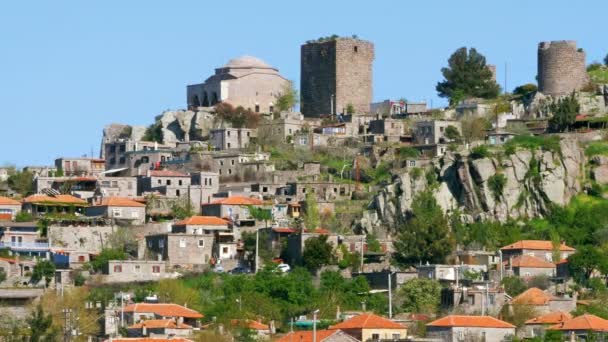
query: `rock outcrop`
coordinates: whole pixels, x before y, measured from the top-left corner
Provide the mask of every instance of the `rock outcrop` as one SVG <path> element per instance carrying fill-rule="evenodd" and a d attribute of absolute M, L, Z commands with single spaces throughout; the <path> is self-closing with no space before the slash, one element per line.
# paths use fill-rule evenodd
<path fill-rule="evenodd" d="M 171 145 L 180 142 L 188 142 L 194 140 L 206 140 L 210 131 L 213 127 L 215 115 L 212 108 L 205 108 L 201 107 L 198 111 L 166 111 L 157 117 L 156 121 L 160 123 L 163 135 L 163 143 Z"/>
<path fill-rule="evenodd" d="M 585 163 L 583 151 L 575 139 L 562 139 L 560 143 L 560 151 L 526 150 L 519 150 L 508 156 L 477 159 L 449 154 L 435 160 L 426 172 L 434 172 L 439 182 L 431 187 L 438 203 L 447 214 L 452 213 L 457 209 L 467 220 L 492 220 L 505 221 L 509 218 L 522 217 L 536 217 L 545 215 L 552 204 L 563 205 L 567 204 L 571 198 L 582 190 L 581 179 L 585 176 L 581 166 Z M 427 179 L 420 170 L 407 169 L 401 174 L 394 177 L 393 182 L 380 191 L 374 198 L 369 211 L 365 213 L 359 223 L 359 228 L 383 237 L 392 233 L 396 223 L 406 218 L 416 194 L 428 188 Z M 490 184 L 490 179 L 499 174 L 504 176 L 505 181 L 500 194 Z"/>

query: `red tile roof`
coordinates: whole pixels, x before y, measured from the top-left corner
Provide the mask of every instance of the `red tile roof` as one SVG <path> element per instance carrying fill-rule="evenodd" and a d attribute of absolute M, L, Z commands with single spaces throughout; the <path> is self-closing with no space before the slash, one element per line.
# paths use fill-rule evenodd
<path fill-rule="evenodd" d="M 509 323 L 495 318 L 490 316 L 477 316 L 455 315 L 451 315 L 444 317 L 427 324 L 427 326 L 444 327 L 473 327 L 496 328 L 515 328 L 515 326 Z"/>
<path fill-rule="evenodd" d="M 21 202 L 7 197 L 1 196 L 0 197 L 0 205 L 11 205 L 20 206 L 21 204 Z"/>
<path fill-rule="evenodd" d="M 243 196 L 231 196 L 226 198 L 225 198 L 214 201 L 210 204 L 236 205 L 261 205 L 265 203 L 262 200 L 255 198 Z M 209 205 L 207 204 L 202 204 L 205 205 Z"/>
<path fill-rule="evenodd" d="M 573 330 L 578 331 L 599 331 L 608 332 L 608 320 L 603 319 L 594 315 L 588 314 L 584 314 L 584 315 L 577 317 L 562 323 L 557 324 L 547 329 L 550 330 L 564 330 L 569 331 Z"/>
<path fill-rule="evenodd" d="M 8 221 L 12 220 L 12 214 L 8 213 L 2 213 L 4 214 L 0 214 L 0 221 Z"/>
<path fill-rule="evenodd" d="M 196 225 L 208 225 L 227 226 L 230 222 L 219 217 L 211 216 L 193 216 L 180 221 L 179 221 L 174 224 L 175 226 Z"/>
<path fill-rule="evenodd" d="M 286 228 L 278 227 L 276 228 L 272 228 L 273 231 L 277 233 L 292 233 L 296 232 L 296 229 L 292 228 Z"/>
<path fill-rule="evenodd" d="M 12 264 L 13 264 L 17 261 L 14 259 L 0 257 L 0 261 L 4 261 L 8 262 Z"/>
<path fill-rule="evenodd" d="M 313 342 L 313 331 L 296 331 L 288 334 L 282 337 L 274 342 Z M 327 338 L 339 332 L 336 330 L 317 330 L 316 335 L 318 342 L 323 342 Z"/>
<path fill-rule="evenodd" d="M 552 241 L 542 240 L 521 240 L 501 248 L 501 250 L 518 250 L 522 249 L 552 251 L 553 249 L 553 245 Z M 560 244 L 560 251 L 575 251 L 575 249 L 564 244 Z"/>
<path fill-rule="evenodd" d="M 25 198 L 23 201 L 24 203 L 43 204 L 68 204 L 81 205 L 85 205 L 88 203 L 84 200 L 70 195 L 61 195 L 51 196 L 43 194 L 36 194 Z"/>
<path fill-rule="evenodd" d="M 150 172 L 150 176 L 155 177 L 190 177 L 189 175 L 177 171 L 169 170 L 151 170 Z"/>
<path fill-rule="evenodd" d="M 200 318 L 204 317 L 203 315 L 194 310 L 175 304 L 169 304 L 161 303 L 163 304 L 149 303 L 139 303 L 127 305 L 124 309 L 124 312 L 151 313 L 164 317 L 175 317 L 196 318 Z"/>
<path fill-rule="evenodd" d="M 141 329 L 145 327 L 154 329 L 157 328 L 180 329 L 191 329 L 192 326 L 182 323 L 178 324 L 175 320 L 171 319 L 161 319 L 157 320 L 153 319 L 151 320 L 145 320 L 128 327 L 134 329 Z"/>
<path fill-rule="evenodd" d="M 183 338 L 156 338 L 146 337 L 142 337 L 140 338 L 113 338 L 111 341 L 114 342 L 193 342 L 192 340 Z M 106 342 L 110 342 L 110 340 L 110 339 L 103 341 Z"/>
<path fill-rule="evenodd" d="M 269 325 L 253 320 L 236 320 L 236 319 L 231 321 L 232 326 L 239 327 L 237 326 L 241 326 L 254 330 L 268 330 L 270 329 Z"/>
<path fill-rule="evenodd" d="M 102 199 L 101 203 L 94 205 L 97 206 L 120 207 L 145 207 L 145 204 L 136 201 L 128 198 L 116 197 L 107 197 Z"/>
<path fill-rule="evenodd" d="M 330 330 L 341 329 L 406 329 L 403 325 L 377 315 L 370 313 L 366 313 L 351 318 L 335 325 L 329 327 Z"/>
<path fill-rule="evenodd" d="M 512 263 L 512 267 L 536 268 L 556 268 L 555 264 L 534 256 L 522 255 L 517 257 L 513 258 Z"/>
<path fill-rule="evenodd" d="M 527 320 L 525 323 L 529 325 L 534 324 L 557 324 L 562 323 L 571 319 L 572 319 L 572 315 L 569 313 L 560 311 L 556 311 Z"/>
<path fill-rule="evenodd" d="M 554 297 L 540 289 L 535 287 L 534 287 L 525 291 L 512 299 L 511 303 L 515 304 L 530 305 L 545 305 L 549 303 Z"/>

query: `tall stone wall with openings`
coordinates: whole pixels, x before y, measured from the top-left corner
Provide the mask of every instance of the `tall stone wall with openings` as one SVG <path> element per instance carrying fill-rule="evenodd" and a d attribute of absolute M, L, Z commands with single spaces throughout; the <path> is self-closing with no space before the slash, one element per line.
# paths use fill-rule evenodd
<path fill-rule="evenodd" d="M 585 53 L 582 49 L 578 49 L 575 41 L 552 41 L 539 43 L 538 52 L 538 79 L 539 91 L 544 94 L 555 96 L 566 95 L 574 91 L 578 91 L 588 83 L 589 79 L 586 70 L 586 57 Z"/>

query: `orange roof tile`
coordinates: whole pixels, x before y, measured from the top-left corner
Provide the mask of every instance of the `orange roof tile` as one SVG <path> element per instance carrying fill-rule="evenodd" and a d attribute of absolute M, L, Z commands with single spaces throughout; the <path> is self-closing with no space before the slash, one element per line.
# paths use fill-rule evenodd
<path fill-rule="evenodd" d="M 116 342 L 193 342 L 192 340 L 183 338 L 157 338 L 145 337 L 142 337 L 138 338 L 117 338 L 105 340 L 104 342 L 111 342 L 109 341 Z"/>
<path fill-rule="evenodd" d="M 296 229 L 292 228 L 276 227 L 278 228 L 272 228 L 273 231 L 279 233 L 292 233 L 296 232 Z"/>
<path fill-rule="evenodd" d="M 169 319 L 159 320 L 154 319 L 150 320 L 145 320 L 128 327 L 134 329 L 141 329 L 145 327 L 154 329 L 157 328 L 180 329 L 191 329 L 192 326 L 182 323 L 178 324 L 175 320 Z"/>
<path fill-rule="evenodd" d="M 14 259 L 0 257 L 0 261 L 5 261 L 13 264 L 17 261 Z"/>
<path fill-rule="evenodd" d="M 477 316 L 455 315 L 451 315 L 444 317 L 427 324 L 427 326 L 446 327 L 473 327 L 496 328 L 515 328 L 515 326 L 509 323 L 495 318 L 490 316 Z"/>
<path fill-rule="evenodd" d="M 145 207 L 145 204 L 136 201 L 128 198 L 116 197 L 107 197 L 102 199 L 101 203 L 94 205 L 97 206 L 120 207 Z"/>
<path fill-rule="evenodd" d="M 124 308 L 124 312 L 152 313 L 164 317 L 177 317 L 196 318 L 200 318 L 205 317 L 197 311 L 175 304 L 169 304 L 161 303 L 163 304 L 149 303 L 138 303 L 128 305 Z"/>
<path fill-rule="evenodd" d="M 523 249 L 536 250 L 540 250 L 553 251 L 553 245 L 552 241 L 544 240 L 521 240 L 501 248 L 501 250 L 516 250 Z M 575 251 L 575 249 L 564 244 L 560 244 L 560 251 Z"/>
<path fill-rule="evenodd" d="M 275 341 L 278 342 L 313 342 L 313 331 L 296 331 L 288 334 Z M 338 333 L 338 330 L 319 330 L 316 332 L 317 342 L 323 342 L 327 338 L 334 334 Z"/>
<path fill-rule="evenodd" d="M 572 319 L 572 315 L 569 313 L 560 311 L 556 311 L 527 320 L 524 324 L 557 324 L 562 323 L 571 319 Z"/>
<path fill-rule="evenodd" d="M 253 320 L 237 320 L 235 319 L 231 321 L 232 326 L 245 326 L 249 329 L 256 330 L 268 330 L 270 329 L 269 325 L 264 324 L 260 322 Z"/>
<path fill-rule="evenodd" d="M 38 204 L 42 203 L 57 204 L 68 204 L 81 205 L 85 205 L 88 203 L 84 200 L 70 195 L 61 195 L 51 196 L 43 194 L 37 194 L 26 197 L 23 201 L 25 203 L 31 203 Z"/>
<path fill-rule="evenodd" d="M 150 172 L 150 176 L 155 177 L 189 177 L 189 175 L 177 171 L 169 170 L 151 170 Z"/>
<path fill-rule="evenodd" d="M 534 287 L 525 291 L 512 299 L 511 304 L 533 305 L 545 305 L 550 302 L 553 298 L 553 296 L 536 287 Z"/>
<path fill-rule="evenodd" d="M 193 216 L 177 222 L 173 225 L 179 226 L 188 225 L 213 225 L 226 226 L 230 223 L 228 221 L 218 217 L 212 216 Z"/>
<path fill-rule="evenodd" d="M 569 331 L 573 330 L 584 331 L 608 331 L 608 320 L 603 319 L 594 315 L 588 314 L 583 315 L 564 322 L 560 323 L 550 327 L 548 330 L 564 330 Z"/>
<path fill-rule="evenodd" d="M 229 197 L 217 200 L 211 203 L 212 204 L 235 205 L 261 205 L 265 203 L 262 200 L 255 198 L 243 196 L 231 196 Z M 209 205 L 207 204 L 202 204 L 205 205 Z"/>
<path fill-rule="evenodd" d="M 4 213 L 0 214 L 0 221 L 8 221 L 12 220 L 12 216 L 14 216 L 10 213 Z"/>
<path fill-rule="evenodd" d="M 0 205 L 11 205 L 20 206 L 21 204 L 21 202 L 7 197 L 1 196 L 0 197 Z"/>
<path fill-rule="evenodd" d="M 517 257 L 513 258 L 512 263 L 512 267 L 536 268 L 556 268 L 555 264 L 544 260 L 534 256 L 522 255 Z"/>
<path fill-rule="evenodd" d="M 329 327 L 330 330 L 341 329 L 377 329 L 375 328 L 384 329 L 406 329 L 403 325 L 377 315 L 370 313 L 366 313 L 351 318 L 335 325 Z"/>

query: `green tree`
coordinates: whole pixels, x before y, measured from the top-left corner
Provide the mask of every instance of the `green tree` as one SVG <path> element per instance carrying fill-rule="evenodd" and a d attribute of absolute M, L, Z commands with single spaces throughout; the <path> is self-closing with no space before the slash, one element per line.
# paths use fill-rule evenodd
<path fill-rule="evenodd" d="M 312 192 L 311 188 L 307 188 L 306 191 L 305 203 L 304 224 L 307 229 L 312 231 L 316 230 L 319 226 L 320 222 L 320 218 L 317 200 L 316 195 Z"/>
<path fill-rule="evenodd" d="M 445 67 L 441 70 L 444 77 L 443 81 L 438 83 L 436 87 L 440 97 L 449 98 L 451 106 L 466 98 L 474 97 L 485 98 L 493 98 L 497 97 L 500 91 L 500 87 L 493 78 L 492 72 L 486 64 L 486 60 L 484 56 L 478 52 L 475 48 L 471 48 L 467 51 L 467 47 L 462 47 L 454 52 L 450 57 L 448 61 L 448 67 Z"/>
<path fill-rule="evenodd" d="M 514 297 L 524 292 L 528 288 L 524 282 L 521 278 L 514 276 L 503 277 L 501 284 L 504 287 L 505 291 L 509 296 Z"/>
<path fill-rule="evenodd" d="M 460 133 L 456 127 L 452 125 L 450 125 L 446 127 L 445 132 L 445 136 L 449 139 L 455 141 L 459 141 L 461 138 Z"/>
<path fill-rule="evenodd" d="M 462 131 L 462 135 L 463 139 L 467 142 L 471 142 L 477 140 L 481 140 L 485 138 L 486 130 L 492 127 L 487 119 L 481 117 L 467 116 L 461 120 Z"/>
<path fill-rule="evenodd" d="M 604 60 L 604 65 L 608 66 L 608 53 L 604 58 L 603 62 Z"/>
<path fill-rule="evenodd" d="M 515 95 L 524 97 L 536 92 L 537 92 L 538 89 L 537 85 L 530 83 L 526 83 L 528 84 L 521 85 L 517 87 L 513 90 L 513 94 Z"/>
<path fill-rule="evenodd" d="M 550 120 L 550 122 L 555 128 L 561 132 L 567 131 L 572 124 L 576 121 L 576 117 L 580 111 L 580 105 L 573 92 L 571 95 L 560 99 L 550 105 L 550 110 L 553 115 Z"/>
<path fill-rule="evenodd" d="M 34 192 L 34 185 L 33 174 L 29 171 L 18 171 L 20 172 L 15 172 L 9 175 L 7 182 L 10 188 L 18 193 L 23 196 L 28 196 Z"/>
<path fill-rule="evenodd" d="M 127 258 L 127 254 L 123 250 L 111 248 L 104 248 L 94 259 L 89 262 L 89 266 L 93 271 L 98 272 L 102 271 L 107 265 L 109 260 L 124 260 Z"/>
<path fill-rule="evenodd" d="M 438 312 L 441 295 L 441 286 L 439 282 L 433 279 L 419 278 L 410 280 L 404 283 L 399 291 L 399 295 L 403 301 L 402 308 L 403 312 L 412 313 L 420 313 L 433 314 Z"/>
<path fill-rule="evenodd" d="M 192 216 L 196 213 L 190 201 L 189 197 L 183 197 L 174 200 L 171 206 L 171 210 L 173 217 L 181 220 Z"/>
<path fill-rule="evenodd" d="M 51 261 L 47 260 L 39 260 L 35 266 L 32 273 L 31 280 L 33 283 L 37 283 L 44 279 L 45 283 L 45 287 L 48 287 L 51 281 L 55 275 L 55 265 Z"/>
<path fill-rule="evenodd" d="M 348 103 L 346 107 L 346 114 L 351 115 L 355 113 L 355 108 L 353 104 L 352 103 Z"/>
<path fill-rule="evenodd" d="M 394 255 L 394 260 L 398 265 L 405 266 L 415 265 L 421 262 L 439 263 L 444 262 L 446 256 L 450 254 L 453 248 L 453 239 L 449 227 L 448 221 L 441 208 L 436 201 L 431 191 L 428 190 L 418 193 L 415 197 L 412 205 L 411 216 L 402 224 L 397 229 L 398 235 L 394 245 L 395 250 Z"/>
<path fill-rule="evenodd" d="M 162 124 L 159 119 L 154 122 L 156 123 L 154 123 L 147 127 L 142 138 L 143 141 L 149 141 L 161 143 L 163 142 L 163 137 Z"/>
<path fill-rule="evenodd" d="M 317 237 L 313 237 L 306 240 L 304 245 L 304 249 L 302 255 L 303 261 L 305 267 L 312 271 L 319 269 L 321 266 L 329 264 L 331 262 L 333 254 L 333 248 L 331 244 L 327 242 L 328 236 L 326 235 L 320 235 Z"/>
<path fill-rule="evenodd" d="M 488 178 L 487 183 L 489 188 L 493 195 L 495 200 L 499 201 L 503 195 L 503 191 L 507 181 L 506 177 L 503 174 L 499 173 L 493 175 Z"/>
<path fill-rule="evenodd" d="M 44 310 L 41 304 L 38 304 L 35 309 L 31 314 L 26 320 L 29 326 L 30 330 L 30 337 L 29 341 L 34 342 L 49 342 L 56 341 L 58 337 L 58 333 L 57 329 L 53 327 L 53 317 L 49 314 L 45 314 Z"/>
<path fill-rule="evenodd" d="M 297 91 L 294 87 L 292 81 L 289 81 L 284 87 L 280 93 L 276 97 L 276 107 L 279 112 L 289 111 L 293 109 L 298 102 L 299 96 Z"/>
<path fill-rule="evenodd" d="M 597 270 L 604 275 L 608 274 L 608 256 L 597 248 L 592 246 L 580 246 L 576 252 L 568 257 L 568 265 L 570 274 L 579 284 L 587 284 L 593 272 Z"/>

